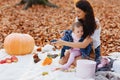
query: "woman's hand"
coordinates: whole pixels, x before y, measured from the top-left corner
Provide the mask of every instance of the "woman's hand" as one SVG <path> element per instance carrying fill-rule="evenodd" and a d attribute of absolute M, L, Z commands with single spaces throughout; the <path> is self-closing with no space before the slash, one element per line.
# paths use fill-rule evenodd
<path fill-rule="evenodd" d="M 51 43 L 52 44 L 54 44 L 56 46 L 63 46 L 64 45 L 64 41 L 60 39 L 56 41 Z"/>

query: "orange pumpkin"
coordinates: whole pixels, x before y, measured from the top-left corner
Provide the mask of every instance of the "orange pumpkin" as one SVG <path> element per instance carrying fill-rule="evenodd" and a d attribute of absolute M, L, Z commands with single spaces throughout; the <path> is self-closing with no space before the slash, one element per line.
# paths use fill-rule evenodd
<path fill-rule="evenodd" d="M 10 34 L 5 38 L 4 43 L 4 48 L 7 53 L 11 55 L 22 55 L 29 54 L 33 51 L 35 43 L 34 39 L 32 39 L 34 38 L 27 34 L 15 33 L 11 33 L 13 34 Z"/>

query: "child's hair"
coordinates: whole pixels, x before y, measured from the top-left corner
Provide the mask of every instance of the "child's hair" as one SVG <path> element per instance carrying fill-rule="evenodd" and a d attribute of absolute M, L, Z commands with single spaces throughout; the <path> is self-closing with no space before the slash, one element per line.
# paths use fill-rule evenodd
<path fill-rule="evenodd" d="M 83 24 L 80 22 L 76 22 L 74 23 L 73 23 L 71 28 L 73 32 L 74 30 L 75 27 L 80 28 L 78 27 L 83 27 Z"/>

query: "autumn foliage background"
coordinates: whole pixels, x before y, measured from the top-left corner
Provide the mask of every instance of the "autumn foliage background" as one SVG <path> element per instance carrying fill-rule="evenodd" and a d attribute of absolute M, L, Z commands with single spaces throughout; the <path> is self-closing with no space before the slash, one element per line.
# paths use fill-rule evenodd
<path fill-rule="evenodd" d="M 5 37 L 9 34 L 13 32 L 24 33 L 30 34 L 35 40 L 36 45 L 39 46 L 43 46 L 48 43 L 49 43 L 50 40 L 54 38 L 58 38 L 60 37 L 59 32 L 62 30 L 69 29 L 72 23 L 74 22 L 75 18 L 75 12 L 73 2 L 73 0 L 49 0 L 53 3 L 59 6 L 59 8 L 53 8 L 41 5 L 33 5 L 32 8 L 27 9 L 29 10 L 23 10 L 21 9 L 25 6 L 21 5 L 22 6 L 16 6 L 14 5 L 20 1 L 21 0 L 0 0 L 0 48 L 3 48 L 3 44 Z M 119 51 L 120 53 L 120 0 L 89 0 L 93 7 L 95 15 L 100 21 L 102 27 L 101 38 L 101 46 L 102 54 L 108 54 L 112 52 Z"/>

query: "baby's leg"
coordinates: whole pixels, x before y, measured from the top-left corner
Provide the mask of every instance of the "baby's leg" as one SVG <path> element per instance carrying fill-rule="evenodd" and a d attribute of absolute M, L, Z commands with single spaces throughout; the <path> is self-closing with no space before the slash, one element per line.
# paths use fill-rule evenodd
<path fill-rule="evenodd" d="M 68 50 L 66 51 L 65 52 L 65 56 L 63 57 L 59 60 L 59 64 L 64 65 L 66 62 L 67 64 L 68 59 L 70 55 L 70 51 Z"/>
<path fill-rule="evenodd" d="M 82 57 L 81 56 L 77 56 L 76 58 L 75 56 L 75 59 L 73 63 L 71 64 L 75 66 L 76 66 L 77 59 L 78 60 L 82 59 Z"/>
<path fill-rule="evenodd" d="M 62 66 L 62 69 L 68 69 L 70 66 L 74 61 L 76 56 L 80 56 L 80 51 L 71 51 L 70 54 L 70 56 L 67 62 L 67 63 Z"/>

